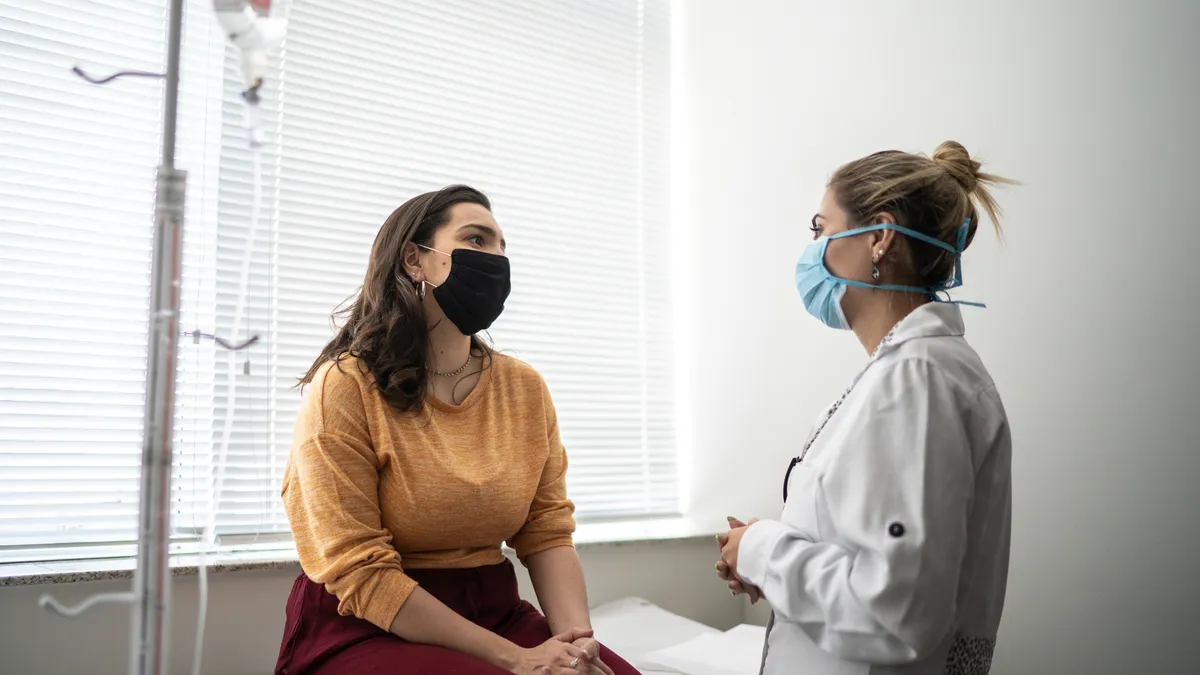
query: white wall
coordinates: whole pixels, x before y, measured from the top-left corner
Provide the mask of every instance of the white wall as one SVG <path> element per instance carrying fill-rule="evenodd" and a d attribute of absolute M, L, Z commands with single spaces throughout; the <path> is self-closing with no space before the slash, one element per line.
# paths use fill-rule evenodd
<path fill-rule="evenodd" d="M 687 129 L 680 131 L 688 146 L 683 246 L 690 252 L 695 303 L 690 312 L 694 438 L 693 506 L 711 518 L 778 513 L 782 475 L 820 410 L 837 395 L 865 358 L 854 337 L 826 329 L 807 317 L 793 286 L 793 268 L 827 177 L 841 163 L 889 147 L 930 153 L 940 140 L 957 139 L 995 171 L 1025 183 L 999 195 L 1007 214 L 1008 246 L 981 235 L 964 260 L 966 285 L 957 297 L 989 302 L 988 310 L 965 309 L 969 335 L 1002 389 L 1014 431 L 1014 530 L 1010 588 L 994 673 L 1196 673 L 1200 626 L 1200 378 L 1197 355 L 1200 225 L 1194 210 L 1200 146 L 1200 4 L 1193 0 L 960 2 L 956 0 L 823 2 L 686 0 L 683 4 Z"/>
<path fill-rule="evenodd" d="M 127 606 L 103 605 L 72 621 L 49 614 L 36 606 L 39 595 L 51 591 L 59 600 L 73 605 L 92 593 L 125 591 L 129 589 L 129 581 L 107 581 L 49 586 L 25 586 L 0 589 L 0 675 L 30 675 L 78 673 L 93 675 L 123 675 L 127 669 L 130 612 Z M 593 605 L 628 596 L 640 596 L 672 611 L 726 629 L 742 621 L 742 605 L 712 579 L 713 541 L 692 540 L 586 546 L 581 553 Z M 273 672 L 284 624 L 284 606 L 298 567 L 281 570 L 221 573 L 210 576 L 210 597 L 203 668 L 205 675 L 259 675 Z M 173 587 L 171 673 L 190 673 L 196 614 L 197 586 L 196 577 L 178 577 Z M 523 597 L 537 603 L 524 571 L 518 573 Z"/>

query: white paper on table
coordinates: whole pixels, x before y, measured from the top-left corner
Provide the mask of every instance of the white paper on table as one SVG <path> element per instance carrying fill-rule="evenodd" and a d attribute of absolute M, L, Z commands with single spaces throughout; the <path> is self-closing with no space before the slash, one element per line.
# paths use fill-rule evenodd
<path fill-rule="evenodd" d="M 660 665 L 687 675 L 757 675 L 761 662 L 762 648 L 765 629 L 761 627 L 743 625 L 721 634 L 704 634 L 677 645 L 646 654 L 644 658 L 647 662 Z"/>
<path fill-rule="evenodd" d="M 682 643 L 704 634 L 721 635 L 717 629 L 667 611 L 643 599 L 632 597 L 607 603 L 591 609 L 591 622 L 598 640 L 636 668 L 644 672 L 677 672 L 645 657 L 647 653 Z"/>
<path fill-rule="evenodd" d="M 747 641 L 756 643 L 761 650 L 766 638 L 766 627 L 750 624 L 741 624 L 726 632 L 725 635 L 731 638 L 741 641 Z"/>

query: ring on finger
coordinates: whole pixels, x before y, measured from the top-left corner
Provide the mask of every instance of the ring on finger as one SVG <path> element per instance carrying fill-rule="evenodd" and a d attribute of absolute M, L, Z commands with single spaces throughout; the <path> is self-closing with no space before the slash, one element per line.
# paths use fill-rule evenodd
<path fill-rule="evenodd" d="M 579 658 L 577 657 L 570 661 L 568 665 L 571 669 L 576 669 L 579 663 Z"/>

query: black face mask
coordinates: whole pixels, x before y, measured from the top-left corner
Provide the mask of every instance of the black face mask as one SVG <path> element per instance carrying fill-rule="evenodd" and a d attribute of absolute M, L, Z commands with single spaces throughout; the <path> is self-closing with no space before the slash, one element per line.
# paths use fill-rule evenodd
<path fill-rule="evenodd" d="M 511 290 L 510 267 L 508 257 L 460 247 L 452 252 L 450 273 L 446 280 L 433 290 L 433 295 L 445 315 L 464 335 L 471 336 L 490 327 L 503 311 L 505 302 Z"/>

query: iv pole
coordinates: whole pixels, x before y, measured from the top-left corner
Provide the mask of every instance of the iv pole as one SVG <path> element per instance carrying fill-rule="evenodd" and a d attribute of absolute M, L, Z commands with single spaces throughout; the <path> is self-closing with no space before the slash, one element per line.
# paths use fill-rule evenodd
<path fill-rule="evenodd" d="M 173 447 L 173 417 L 179 324 L 182 246 L 185 210 L 186 172 L 174 167 L 183 0 L 170 0 L 164 105 L 162 159 L 157 173 L 146 400 L 144 419 L 137 567 L 135 571 L 129 671 L 131 675 L 161 675 L 166 669 L 169 640 L 169 609 L 172 577 L 169 566 L 170 494 Z M 259 93 L 267 68 L 266 51 L 282 39 L 286 20 L 266 18 L 271 0 L 213 0 L 214 11 L 224 33 L 241 52 L 246 89 L 242 94 L 247 106 L 248 139 L 252 148 L 262 143 L 258 120 Z M 250 6 L 261 8 L 262 15 Z"/>
<path fill-rule="evenodd" d="M 162 133 L 162 157 L 157 172 L 151 279 L 146 400 L 144 409 L 137 564 L 135 572 L 129 672 L 133 675 L 161 675 L 166 669 L 169 640 L 169 618 L 171 579 L 169 564 L 170 492 L 173 446 L 173 419 L 179 324 L 182 244 L 187 173 L 174 167 L 175 153 L 183 0 L 170 0 L 167 43 L 167 62 Z"/>
<path fill-rule="evenodd" d="M 171 578 L 169 556 L 171 473 L 173 465 L 173 418 L 178 350 L 181 276 L 187 173 L 175 167 L 178 92 L 184 0 L 169 0 L 161 160 L 157 170 L 153 233 L 147 367 L 140 482 L 137 560 L 131 592 L 97 594 L 72 607 L 64 606 L 47 593 L 38 600 L 41 606 L 64 616 L 75 617 L 101 602 L 130 602 L 132 606 L 129 675 L 164 675 L 168 661 Z M 267 66 L 266 50 L 281 41 L 286 20 L 271 19 L 256 12 L 250 4 L 268 11 L 271 0 L 212 0 L 219 24 L 230 40 L 241 52 L 247 88 L 242 95 L 247 104 L 248 138 L 252 146 L 262 143 L 257 123 L 259 92 Z M 90 77 L 77 67 L 74 72 L 96 85 L 127 75 L 159 77 L 157 73 L 126 71 L 101 80 Z M 236 350 L 253 343 L 256 338 L 240 346 L 232 346 L 211 335 L 224 347 Z"/>

